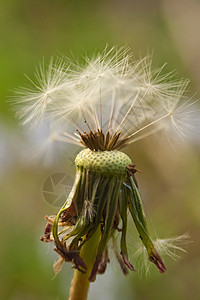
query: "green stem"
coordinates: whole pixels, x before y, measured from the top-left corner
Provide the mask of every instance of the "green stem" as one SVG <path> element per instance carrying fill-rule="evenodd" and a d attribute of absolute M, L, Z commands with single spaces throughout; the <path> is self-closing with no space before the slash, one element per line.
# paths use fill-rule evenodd
<path fill-rule="evenodd" d="M 101 234 L 101 232 L 100 225 L 98 228 L 88 241 L 83 245 L 81 249 L 80 256 L 84 261 L 87 267 L 87 269 L 86 273 L 83 273 L 77 270 L 74 271 L 73 279 L 72 279 L 70 291 L 69 300 L 86 300 L 87 298 L 89 287 L 90 282 L 89 281 L 90 274 L 94 263 Z"/>

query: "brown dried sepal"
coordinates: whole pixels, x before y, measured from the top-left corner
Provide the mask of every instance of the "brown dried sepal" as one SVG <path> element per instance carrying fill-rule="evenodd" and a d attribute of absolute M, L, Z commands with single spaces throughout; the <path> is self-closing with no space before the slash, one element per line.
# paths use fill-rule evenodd
<path fill-rule="evenodd" d="M 165 273 L 167 269 L 166 268 L 160 256 L 156 250 L 157 249 L 153 249 L 151 254 L 149 256 L 149 260 L 156 265 L 156 266 L 161 274 Z"/>
<path fill-rule="evenodd" d="M 74 264 L 73 268 L 78 270 L 83 273 L 85 273 L 87 271 L 87 267 L 83 260 L 79 255 L 79 251 L 75 250 L 70 250 L 70 252 L 67 248 L 63 247 L 61 248 L 63 249 L 54 248 L 54 252 L 55 251 L 63 258 L 65 262 L 70 262 L 74 263 Z"/>
<path fill-rule="evenodd" d="M 137 188 L 138 188 L 138 184 L 136 178 L 135 179 L 135 174 L 136 172 L 140 172 L 141 171 L 135 168 L 136 166 L 136 165 L 132 163 L 125 168 L 127 168 L 127 172 L 128 176 L 133 178 L 134 181 Z"/>
<path fill-rule="evenodd" d="M 132 271 L 136 271 L 132 264 L 129 262 L 128 257 L 126 253 L 121 252 L 122 258 L 125 265 Z"/>
<path fill-rule="evenodd" d="M 107 263 L 111 262 L 110 261 L 108 255 L 108 251 L 107 249 L 103 252 L 100 263 L 99 264 L 97 273 L 100 274 L 104 274 L 106 270 L 107 266 Z"/>
<path fill-rule="evenodd" d="M 44 233 L 44 238 L 42 235 L 40 239 L 40 240 L 44 242 L 50 242 L 53 240 L 49 237 L 51 236 L 52 228 L 52 224 L 48 222 L 47 222 Z"/>
<path fill-rule="evenodd" d="M 128 275 L 129 271 L 128 273 L 128 269 L 125 263 L 124 262 L 124 261 L 117 251 L 118 250 L 114 249 L 115 255 L 118 262 L 120 266 L 122 271 L 125 276 Z"/>
<path fill-rule="evenodd" d="M 61 220 L 59 225 L 62 226 L 72 226 L 76 224 L 77 216 L 77 215 L 74 203 L 72 202 L 71 206 L 65 210 L 62 214 L 60 218 Z"/>

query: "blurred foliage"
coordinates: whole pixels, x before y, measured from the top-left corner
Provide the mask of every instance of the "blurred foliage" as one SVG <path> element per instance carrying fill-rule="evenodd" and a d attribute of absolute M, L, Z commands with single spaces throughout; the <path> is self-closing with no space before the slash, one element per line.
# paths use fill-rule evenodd
<path fill-rule="evenodd" d="M 0 32 L 1 36 L 0 57 L 0 132 L 0 187 L 1 191 L 0 214 L 0 232 L 1 236 L 0 259 L 0 298 L 8 300 L 27 299 L 25 300 L 66 299 L 72 275 L 71 266 L 66 264 L 60 274 L 53 279 L 52 263 L 57 257 L 50 246 L 40 243 L 39 238 L 45 226 L 44 216 L 57 211 L 44 201 L 41 194 L 41 186 L 47 176 L 56 170 L 32 163 L 29 153 L 24 160 L 24 149 L 22 145 L 26 135 L 19 129 L 15 129 L 17 122 L 8 99 L 13 97 L 13 90 L 25 82 L 24 75 L 32 76 L 36 67 L 45 57 L 45 61 L 53 55 L 67 55 L 72 52 L 75 57 L 86 53 L 90 56 L 93 52 L 104 49 L 105 45 L 128 45 L 138 55 L 143 55 L 154 50 L 154 60 L 156 66 L 168 61 L 166 69 L 170 71 L 176 69 L 185 77 L 191 77 L 191 72 L 174 40 L 168 27 L 169 20 L 166 16 L 162 5 L 168 1 L 154 1 L 150 0 L 134 1 L 105 0 L 101 1 L 44 0 L 38 1 L 28 0 L 1 0 L 0 5 Z M 127 150 L 143 173 L 138 176 L 146 208 L 157 230 L 159 236 L 165 237 L 190 231 L 194 243 L 187 246 L 188 253 L 178 262 L 167 260 L 168 272 L 163 277 L 153 269 L 147 280 L 135 273 L 125 278 L 112 261 L 106 276 L 99 276 L 91 288 L 90 300 L 133 299 L 149 300 L 154 299 L 199 299 L 200 264 L 199 260 L 200 244 L 199 235 L 200 223 L 199 184 L 200 170 L 199 145 L 193 148 L 187 148 L 177 155 L 160 147 L 149 139 L 146 144 L 140 143 Z M 62 171 L 66 165 L 62 164 Z"/>

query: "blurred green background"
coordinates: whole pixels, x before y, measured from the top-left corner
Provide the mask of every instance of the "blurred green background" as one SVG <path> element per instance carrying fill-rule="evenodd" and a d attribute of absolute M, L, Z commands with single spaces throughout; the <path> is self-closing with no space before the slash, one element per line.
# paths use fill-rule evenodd
<path fill-rule="evenodd" d="M 77 57 L 86 52 L 89 56 L 95 51 L 103 50 L 106 44 L 131 47 L 137 57 L 153 51 L 155 67 L 167 62 L 166 71 L 177 70 L 181 77 L 191 78 L 190 94 L 199 93 L 200 75 L 200 2 L 196 0 L 163 0 L 159 1 L 145 0 L 104 0 L 100 1 L 54 0 L 0 0 L 0 31 L 1 35 L 0 52 L 0 231 L 1 238 L 0 253 L 0 299 L 16 300 L 20 299 L 33 300 L 58 300 L 67 299 L 72 274 L 71 265 L 65 264 L 61 273 L 55 279 L 52 265 L 57 256 L 53 251 L 53 246 L 41 243 L 39 239 L 44 230 L 45 222 L 43 218 L 46 214 L 53 214 L 57 210 L 43 200 L 41 191 L 44 180 L 54 172 L 65 172 L 65 162 L 48 167 L 32 161 L 29 134 L 19 125 L 9 101 L 13 94 L 13 90 L 25 83 L 24 73 L 31 77 L 39 62 L 52 56 L 69 54 L 71 52 Z M 169 147 L 158 145 L 152 138 L 136 144 L 127 150 L 139 169 L 143 171 L 138 177 L 144 200 L 146 210 L 150 216 L 160 238 L 181 234 L 189 231 L 193 242 L 187 246 L 187 254 L 182 255 L 182 259 L 176 262 L 166 258 L 168 272 L 162 276 L 153 268 L 147 278 L 136 273 L 124 277 L 116 263 L 112 260 L 105 275 L 98 277 L 96 282 L 91 285 L 89 299 L 104 300 L 137 299 L 141 300 L 162 299 L 200 299 L 200 240 L 199 236 L 200 224 L 200 169 L 199 140 L 194 140 L 193 147 L 186 144 L 174 153 Z M 66 151 L 66 169 L 72 155 Z M 129 249 L 134 241 L 130 236 Z"/>

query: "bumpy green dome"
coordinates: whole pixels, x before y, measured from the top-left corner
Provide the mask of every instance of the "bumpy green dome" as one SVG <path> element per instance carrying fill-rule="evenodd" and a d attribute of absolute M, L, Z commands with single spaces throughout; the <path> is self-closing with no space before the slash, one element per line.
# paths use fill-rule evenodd
<path fill-rule="evenodd" d="M 77 167 L 84 167 L 84 168 L 106 176 L 125 176 L 126 174 L 126 168 L 130 163 L 131 165 L 131 160 L 125 153 L 118 151 L 112 150 L 114 151 L 93 151 L 89 149 L 83 149 L 77 156 L 75 160 L 75 163 Z"/>

